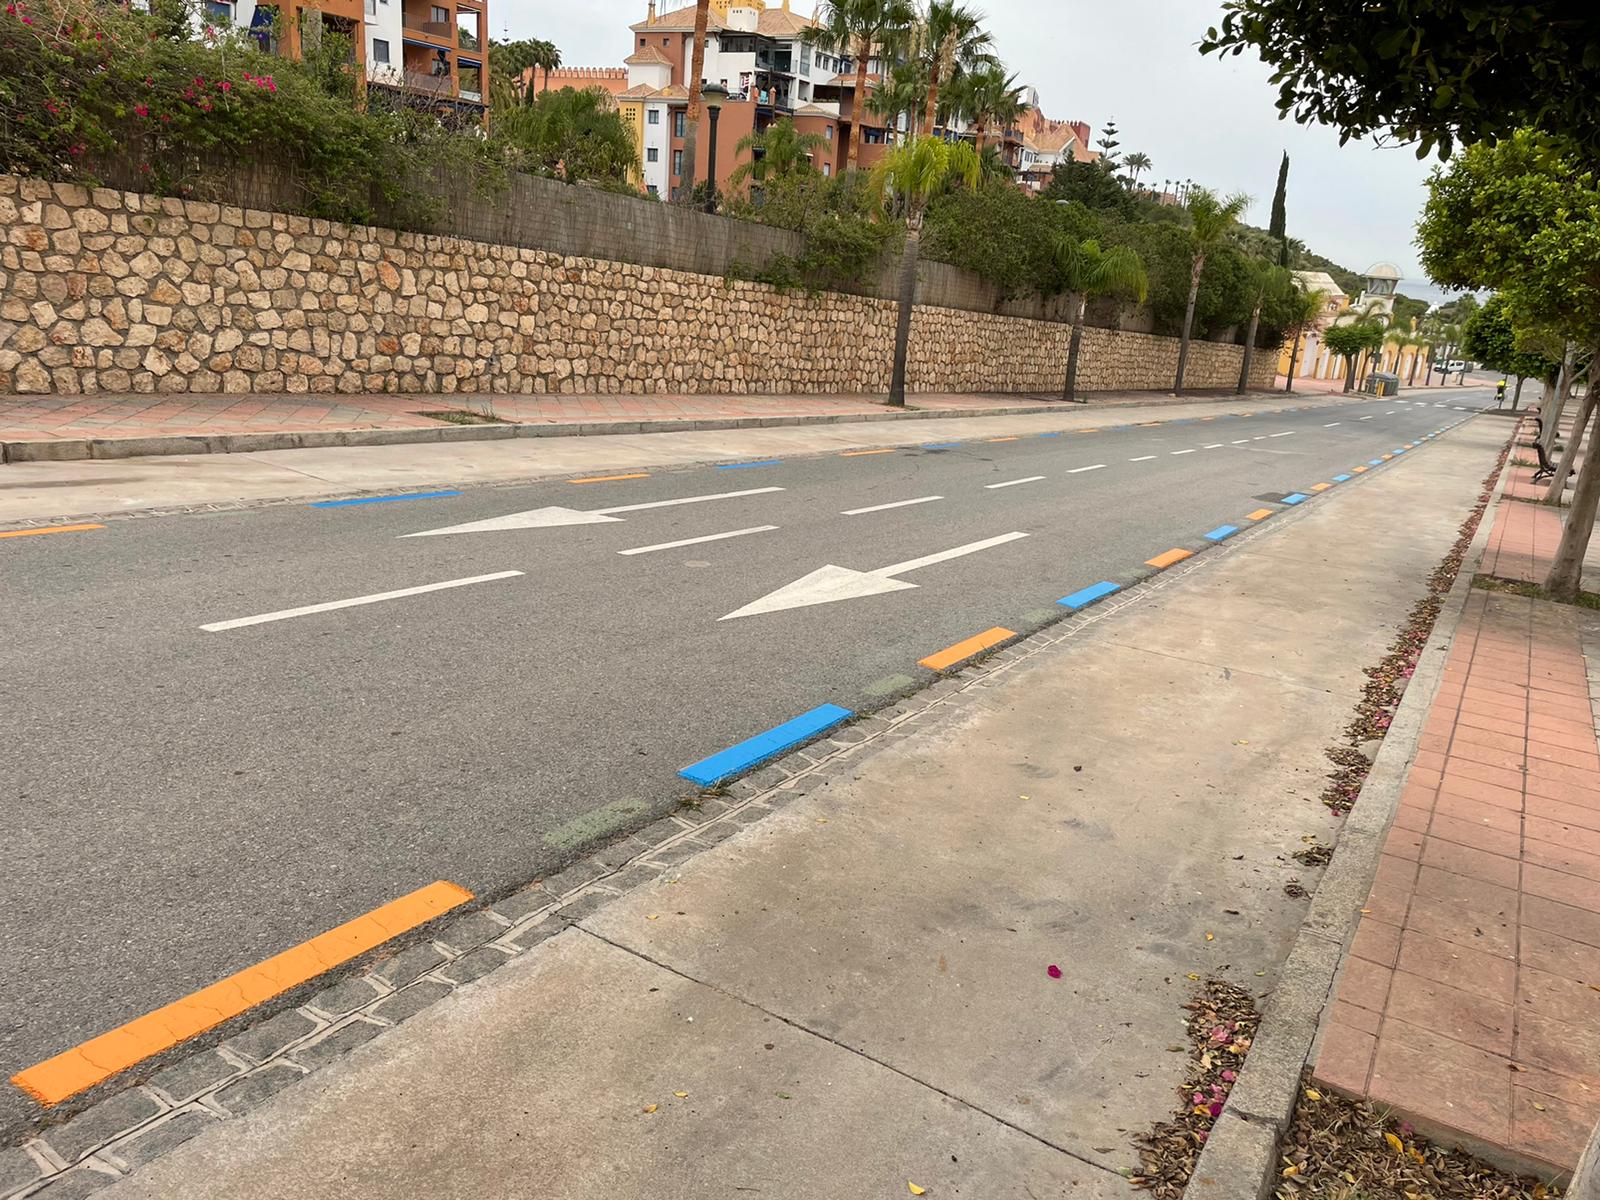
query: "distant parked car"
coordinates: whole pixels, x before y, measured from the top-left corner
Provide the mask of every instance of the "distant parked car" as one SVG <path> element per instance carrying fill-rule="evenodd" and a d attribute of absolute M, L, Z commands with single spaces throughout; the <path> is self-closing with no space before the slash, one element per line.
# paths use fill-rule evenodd
<path fill-rule="evenodd" d="M 1448 360 L 1443 364 L 1442 368 L 1445 374 L 1463 372 L 1473 369 L 1473 364 L 1460 360 Z"/>

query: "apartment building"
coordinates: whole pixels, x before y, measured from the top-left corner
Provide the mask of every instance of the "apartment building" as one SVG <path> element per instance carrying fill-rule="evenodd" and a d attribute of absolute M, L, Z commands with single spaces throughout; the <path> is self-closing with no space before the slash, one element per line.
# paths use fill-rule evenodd
<path fill-rule="evenodd" d="M 368 87 L 386 88 L 408 103 L 426 106 L 445 116 L 481 123 L 487 112 L 488 0 L 318 0 L 315 4 L 294 0 L 266 3 L 255 0 L 202 0 L 205 16 L 210 22 L 245 27 L 261 40 L 264 47 L 290 57 L 300 57 L 309 39 L 331 31 L 350 38 L 355 61 L 363 70 Z"/>

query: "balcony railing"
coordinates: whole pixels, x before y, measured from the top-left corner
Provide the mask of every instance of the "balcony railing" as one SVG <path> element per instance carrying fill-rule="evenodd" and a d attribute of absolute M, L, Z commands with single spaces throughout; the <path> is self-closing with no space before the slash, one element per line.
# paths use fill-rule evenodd
<path fill-rule="evenodd" d="M 442 96 L 451 96 L 454 91 L 452 77 L 448 75 L 433 75 L 429 73 L 406 70 L 404 74 L 404 83 L 407 88 L 418 91 L 436 94 Z"/>
<path fill-rule="evenodd" d="M 431 8 L 408 8 L 403 10 L 403 27 L 407 30 L 447 40 L 451 39 L 456 27 L 451 21 L 437 21 L 432 19 Z"/>

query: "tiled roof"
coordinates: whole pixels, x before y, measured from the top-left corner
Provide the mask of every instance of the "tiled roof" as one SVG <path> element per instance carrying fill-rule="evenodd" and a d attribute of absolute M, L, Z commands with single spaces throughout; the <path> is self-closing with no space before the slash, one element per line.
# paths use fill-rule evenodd
<path fill-rule="evenodd" d="M 812 18 L 778 8 L 768 8 L 761 11 L 758 17 L 757 32 L 762 35 L 779 37 L 786 36 L 796 36 L 809 29 L 818 27 L 818 23 Z"/>
<path fill-rule="evenodd" d="M 671 66 L 673 61 L 654 45 L 647 45 L 623 60 L 628 65 L 662 65 Z"/>
<path fill-rule="evenodd" d="M 636 23 L 629 27 L 635 32 L 693 32 L 696 20 L 696 5 L 692 3 L 684 7 L 658 15 L 655 20 Z M 713 11 L 707 13 L 707 29 L 713 31 L 721 31 L 725 26 Z"/>

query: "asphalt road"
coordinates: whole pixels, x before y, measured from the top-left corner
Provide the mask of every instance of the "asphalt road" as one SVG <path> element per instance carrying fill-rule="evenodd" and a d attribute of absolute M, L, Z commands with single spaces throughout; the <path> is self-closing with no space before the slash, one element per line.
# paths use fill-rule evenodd
<path fill-rule="evenodd" d="M 114 522 L 101 532 L 0 541 L 0 710 L 8 714 L 6 870 L 0 878 L 0 952 L 8 970 L 0 1012 L 0 1072 L 12 1073 L 438 878 L 493 898 L 538 876 L 620 822 L 643 823 L 690 790 L 678 769 L 824 702 L 864 710 L 934 678 L 917 660 L 997 625 L 1022 633 L 1062 614 L 1055 600 L 1101 580 L 1132 582 L 1161 551 L 1205 545 L 1203 535 L 1448 424 L 1492 398 L 1471 389 L 1421 401 L 1367 400 L 1302 412 L 654 473 L 644 478 L 483 488 L 432 499 L 323 508 L 301 505 Z M 893 575 L 914 588 L 722 619 L 827 565 Z M 522 573 L 365 604 L 208 631 L 206 625 L 503 572 Z M 620 520 L 404 536 L 553 507 Z M 0 1128 L 28 1120 L 31 1102 L 5 1089 Z M 918 565 L 918 560 L 983 543 L 966 554 Z M 665 542 L 738 534 L 660 550 Z"/>

